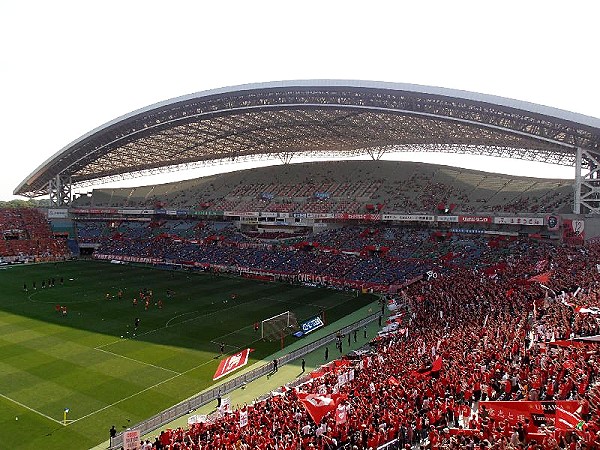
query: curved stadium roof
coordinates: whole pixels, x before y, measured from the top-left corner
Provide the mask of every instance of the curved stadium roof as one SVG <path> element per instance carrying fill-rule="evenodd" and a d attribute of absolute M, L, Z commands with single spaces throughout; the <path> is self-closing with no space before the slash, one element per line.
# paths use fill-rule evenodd
<path fill-rule="evenodd" d="M 464 153 L 509 157 L 574 166 L 577 146 L 600 154 L 600 119 L 544 106 L 500 97 L 428 86 L 363 81 L 327 80 L 308 80 L 251 84 L 196 93 L 161 102 L 124 115 L 93 130 L 69 144 L 38 167 L 14 190 L 14 194 L 35 197 L 49 193 L 49 182 L 59 176 L 75 185 L 88 185 L 101 180 L 119 179 L 135 173 L 147 173 L 196 165 L 220 159 L 234 160 L 269 156 L 288 161 L 294 155 L 317 155 L 323 153 L 342 155 L 370 154 L 375 160 L 387 151 L 430 151 Z"/>

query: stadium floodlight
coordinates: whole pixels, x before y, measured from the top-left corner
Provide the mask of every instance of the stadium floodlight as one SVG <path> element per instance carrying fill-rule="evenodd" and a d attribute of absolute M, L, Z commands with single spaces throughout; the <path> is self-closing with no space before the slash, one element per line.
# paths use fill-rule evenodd
<path fill-rule="evenodd" d="M 280 339 L 282 335 L 288 335 L 298 330 L 298 322 L 295 314 L 289 311 L 287 311 L 262 321 L 261 324 L 261 338 L 270 341 Z"/>

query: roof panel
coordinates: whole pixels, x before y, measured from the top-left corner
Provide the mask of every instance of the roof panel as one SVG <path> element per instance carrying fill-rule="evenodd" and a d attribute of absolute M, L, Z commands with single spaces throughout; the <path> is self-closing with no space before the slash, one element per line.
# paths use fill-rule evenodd
<path fill-rule="evenodd" d="M 305 80 L 253 84 L 196 93 L 169 100 L 135 111 L 102 125 L 69 144 L 39 166 L 13 192 L 18 195 L 37 196 L 48 191 L 48 182 L 59 174 L 76 184 L 112 176 L 214 159 L 257 156 L 266 154 L 316 152 L 352 152 L 401 147 L 421 151 L 442 146 L 464 153 L 487 152 L 494 148 L 509 148 L 532 150 L 524 153 L 528 159 L 541 160 L 549 154 L 554 155 L 550 160 L 572 165 L 574 158 L 574 148 L 580 146 L 592 151 L 600 151 L 600 119 L 544 106 L 500 97 L 428 86 L 362 81 L 334 80 Z"/>

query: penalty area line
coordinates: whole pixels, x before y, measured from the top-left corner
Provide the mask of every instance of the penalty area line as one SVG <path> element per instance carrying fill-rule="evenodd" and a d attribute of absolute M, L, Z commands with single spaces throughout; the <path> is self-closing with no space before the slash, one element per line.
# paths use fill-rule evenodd
<path fill-rule="evenodd" d="M 7 396 L 0 393 L 0 397 L 1 397 L 24 408 L 41 416 L 61 425 L 65 426 L 65 424 L 61 421 L 53 418 L 22 403 Z"/>

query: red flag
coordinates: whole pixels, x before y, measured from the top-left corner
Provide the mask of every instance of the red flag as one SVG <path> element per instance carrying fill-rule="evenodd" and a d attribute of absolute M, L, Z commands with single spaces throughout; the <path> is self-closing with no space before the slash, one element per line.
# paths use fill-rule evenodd
<path fill-rule="evenodd" d="M 217 369 L 217 370 L 213 376 L 213 380 L 216 380 L 220 378 L 229 374 L 239 368 L 247 364 L 248 360 L 248 356 L 251 350 L 250 349 L 246 349 L 241 352 L 230 356 L 222 360 L 221 361 Z"/>
<path fill-rule="evenodd" d="M 541 274 L 532 277 L 527 280 L 528 282 L 532 282 L 547 283 L 549 282 L 551 274 L 551 271 L 548 271 Z"/>
<path fill-rule="evenodd" d="M 336 410 L 338 405 L 347 397 L 345 394 L 315 394 L 299 393 L 298 397 L 315 423 L 315 424 L 319 424 L 325 415 Z"/>
<path fill-rule="evenodd" d="M 574 429 L 581 430 L 584 424 L 583 420 L 577 415 L 557 406 L 556 408 L 555 425 L 556 430 L 572 430 Z"/>
<path fill-rule="evenodd" d="M 442 368 L 442 357 L 440 356 L 438 356 L 436 360 L 433 363 L 433 364 L 431 368 L 431 372 L 439 372 Z"/>
<path fill-rule="evenodd" d="M 398 386 L 399 384 L 399 382 L 394 376 L 390 376 L 387 381 L 388 381 L 389 384 L 393 386 Z"/>
<path fill-rule="evenodd" d="M 575 362 L 571 360 L 570 360 L 563 362 L 563 368 L 568 369 L 573 369 L 575 366 Z"/>

